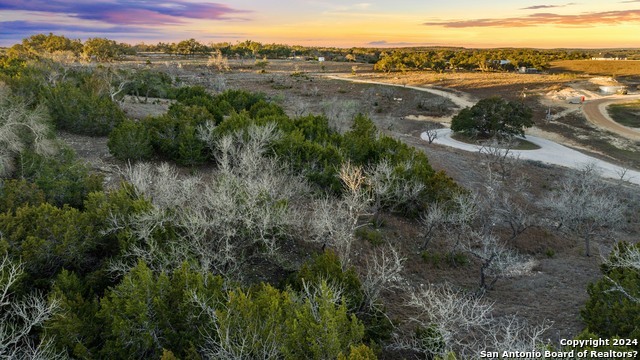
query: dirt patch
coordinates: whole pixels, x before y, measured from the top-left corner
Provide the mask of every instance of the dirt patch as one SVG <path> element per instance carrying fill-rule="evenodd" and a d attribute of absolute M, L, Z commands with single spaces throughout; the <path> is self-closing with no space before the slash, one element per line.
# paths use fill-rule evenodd
<path fill-rule="evenodd" d="M 134 119 L 140 120 L 150 116 L 158 116 L 162 115 L 168 111 L 169 107 L 173 101 L 172 100 L 153 98 L 148 98 L 145 103 L 144 99 L 139 100 L 132 96 L 126 96 L 121 104 L 121 106 L 127 116 Z"/>

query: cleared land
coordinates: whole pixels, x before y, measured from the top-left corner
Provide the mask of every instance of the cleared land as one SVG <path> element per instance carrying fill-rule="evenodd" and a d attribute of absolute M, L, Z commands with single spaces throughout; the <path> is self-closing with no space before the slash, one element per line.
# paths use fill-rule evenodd
<path fill-rule="evenodd" d="M 579 75 L 594 75 L 620 77 L 640 77 L 640 61 L 636 60 L 560 60 L 549 63 L 551 66 L 549 72 L 554 73 L 569 73 Z"/>

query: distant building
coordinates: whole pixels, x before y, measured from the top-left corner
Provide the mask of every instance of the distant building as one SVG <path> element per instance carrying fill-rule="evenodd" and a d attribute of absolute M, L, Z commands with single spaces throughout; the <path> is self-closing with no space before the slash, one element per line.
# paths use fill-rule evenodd
<path fill-rule="evenodd" d="M 524 74 L 534 74 L 541 73 L 539 72 L 541 71 L 536 68 L 523 67 L 525 66 L 519 68 L 518 72 Z"/>
<path fill-rule="evenodd" d="M 624 56 L 617 56 L 613 54 L 609 53 L 606 53 L 601 56 L 597 57 L 593 57 L 590 59 L 595 60 L 625 60 L 628 59 Z"/>
<path fill-rule="evenodd" d="M 591 60 L 627 60 L 627 58 L 625 57 L 592 57 Z"/>
<path fill-rule="evenodd" d="M 324 62 L 325 61 L 325 57 L 318 57 L 318 61 L 320 62 Z"/>
<path fill-rule="evenodd" d="M 626 89 L 626 86 L 600 86 L 599 88 L 602 93 L 605 94 L 615 94 L 621 92 Z"/>

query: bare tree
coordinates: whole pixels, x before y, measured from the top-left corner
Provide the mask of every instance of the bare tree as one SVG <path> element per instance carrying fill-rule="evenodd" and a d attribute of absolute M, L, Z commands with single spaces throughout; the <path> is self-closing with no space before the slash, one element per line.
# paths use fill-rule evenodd
<path fill-rule="evenodd" d="M 476 234 L 471 235 L 472 240 L 464 245 L 465 250 L 481 261 L 479 286 L 481 291 L 490 290 L 500 278 L 504 277 L 521 275 L 529 273 L 536 264 L 534 260 L 525 258 L 510 250 L 498 241 L 496 237 L 490 234 Z"/>
<path fill-rule="evenodd" d="M 211 56 L 210 55 L 207 62 L 207 66 L 210 67 L 214 68 L 221 72 L 229 71 L 231 69 L 229 65 L 228 58 L 222 54 L 220 50 L 216 50 Z"/>
<path fill-rule="evenodd" d="M 538 224 L 531 204 L 533 200 L 528 192 L 530 185 L 523 177 L 512 177 L 509 181 L 500 181 L 489 176 L 485 184 L 484 197 L 488 214 L 486 218 L 490 220 L 492 224 L 496 224 L 501 223 L 507 225 L 511 231 L 511 238 L 508 240 L 513 240 L 530 228 Z"/>
<path fill-rule="evenodd" d="M 17 299 L 11 290 L 23 273 L 23 266 L 12 262 L 6 253 L 0 261 L 0 358 L 5 359 L 63 359 L 62 355 L 54 351 L 52 342 L 44 338 L 38 343 L 34 343 L 32 336 L 32 331 L 40 327 L 55 314 L 59 307 L 59 302 L 55 299 L 48 301 L 37 294 L 28 295 L 23 299 Z"/>
<path fill-rule="evenodd" d="M 438 129 L 437 125 L 431 122 L 428 122 L 425 126 L 423 134 L 425 134 L 429 145 L 430 144 L 431 144 L 437 139 L 438 135 Z"/>
<path fill-rule="evenodd" d="M 542 350 L 546 344 L 542 335 L 550 327 L 546 321 L 539 325 L 531 325 L 516 317 L 493 318 L 493 304 L 473 295 L 454 290 L 450 285 L 431 285 L 411 290 L 406 305 L 416 311 L 410 320 L 423 330 L 404 337 L 397 334 L 392 348 L 410 350 L 422 353 L 427 359 L 436 356 L 443 356 L 453 351 L 463 358 L 476 358 L 481 351 L 527 351 Z"/>
<path fill-rule="evenodd" d="M 405 337 L 397 337 L 393 347 L 403 349 L 417 351 L 424 354 L 427 359 L 437 355 L 443 355 L 451 351 L 455 351 L 460 355 L 475 353 L 475 348 L 477 341 L 473 336 L 490 326 L 492 320 L 491 315 L 493 308 L 493 304 L 485 302 L 481 298 L 462 293 L 453 289 L 448 285 L 429 285 L 411 291 L 406 305 L 418 312 L 410 320 L 422 329 L 419 336 L 415 334 Z"/>
<path fill-rule="evenodd" d="M 519 163 L 519 155 L 513 153 L 512 149 L 515 145 L 515 140 L 512 136 L 499 139 L 495 138 L 487 142 L 484 142 L 479 150 L 480 154 L 484 157 L 489 175 L 496 171 L 503 181 L 511 176 Z"/>
<path fill-rule="evenodd" d="M 46 109 L 42 106 L 38 106 L 32 110 L 28 108 L 23 102 L 11 98 L 6 88 L 0 88 L 0 177 L 9 175 L 14 170 L 14 159 L 24 150 L 28 148 L 32 149 L 37 153 L 43 155 L 53 155 L 56 150 L 56 146 L 49 136 L 50 130 L 47 119 Z"/>
<path fill-rule="evenodd" d="M 366 258 L 366 262 L 365 271 L 362 277 L 362 284 L 368 308 L 374 308 L 377 304 L 383 291 L 388 291 L 392 289 L 400 287 L 402 278 L 401 274 L 404 268 L 404 264 L 406 258 L 401 257 L 397 250 L 391 246 L 376 249 L 371 256 Z"/>
<path fill-rule="evenodd" d="M 360 104 L 354 100 L 341 100 L 334 98 L 327 101 L 322 101 L 320 104 L 323 114 L 328 118 L 333 129 L 341 133 L 343 133 L 348 130 L 351 123 L 355 115 L 361 112 Z"/>
<path fill-rule="evenodd" d="M 127 170 L 125 177 L 139 192 L 151 200 L 154 208 L 127 219 L 112 219 L 112 230 L 129 227 L 138 240 L 127 252 L 124 263 L 113 264 L 112 270 L 118 272 L 125 271 L 136 263 L 135 259 L 144 258 L 155 271 L 169 271 L 189 259 L 196 259 L 202 272 L 212 271 L 231 277 L 240 276 L 239 267 L 250 256 L 268 256 L 275 260 L 282 240 L 296 236 L 303 226 L 302 211 L 298 209 L 309 190 L 303 177 L 293 174 L 276 159 L 266 157 L 266 147 L 275 137 L 275 126 L 250 127 L 246 138 L 241 132 L 215 140 L 216 158 L 219 165 L 218 170 L 202 178 L 194 176 L 179 176 L 175 169 L 165 164 L 155 168 L 145 164 L 138 164 Z M 178 239 L 159 244 L 154 235 L 164 231 L 173 231 Z"/>
<path fill-rule="evenodd" d="M 366 225 L 361 222 L 362 217 L 370 215 L 369 208 L 372 200 L 370 192 L 365 187 L 366 179 L 365 174 L 361 167 L 355 166 L 348 163 L 342 165 L 339 175 L 346 191 L 341 199 L 334 199 L 328 198 L 317 200 L 313 206 L 314 210 L 310 219 L 309 228 L 313 241 L 320 242 L 333 248 L 338 256 L 344 269 L 346 269 L 351 260 L 351 247 L 355 238 L 355 230 Z"/>
<path fill-rule="evenodd" d="M 586 257 L 591 255 L 590 244 L 593 239 L 604 238 L 623 222 L 624 218 L 625 205 L 616 195 L 613 188 L 601 179 L 598 171 L 593 164 L 588 164 L 572 175 L 566 177 L 557 184 L 559 188 L 543 200 L 543 204 L 549 209 L 551 217 L 556 223 L 557 229 L 576 235 L 584 241 Z"/>
<path fill-rule="evenodd" d="M 398 185 L 399 181 L 398 177 L 395 173 L 393 168 L 387 159 L 383 159 L 367 171 L 367 182 L 371 190 L 373 197 L 372 207 L 373 215 L 373 223 L 377 225 L 379 224 L 379 216 L 384 204 L 393 199 L 395 193 L 395 189 Z"/>

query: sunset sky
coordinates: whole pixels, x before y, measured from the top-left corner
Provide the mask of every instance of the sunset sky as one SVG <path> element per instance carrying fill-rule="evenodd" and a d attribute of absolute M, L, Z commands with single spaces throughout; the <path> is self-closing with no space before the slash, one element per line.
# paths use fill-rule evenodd
<path fill-rule="evenodd" d="M 350 47 L 355 46 L 429 46 L 571 48 L 631 47 L 640 48 L 640 0 L 577 0 L 573 2 L 526 0 L 495 1 L 487 0 L 410 1 L 406 0 L 383 1 L 371 0 L 365 2 L 324 0 L 279 1 L 271 0 L 251 1 L 247 0 L 219 1 L 162 0 L 154 1 L 97 0 L 91 1 L 60 0 L 0 0 L 0 46 L 9 46 L 35 33 L 52 33 L 85 40 L 90 37 L 105 37 L 129 43 L 145 43 L 171 42 L 194 38 L 204 43 L 228 41 L 233 43 L 249 39 L 265 43 Z"/>

